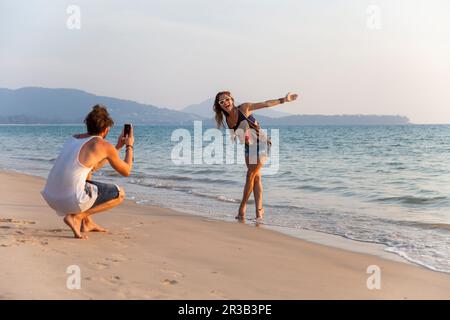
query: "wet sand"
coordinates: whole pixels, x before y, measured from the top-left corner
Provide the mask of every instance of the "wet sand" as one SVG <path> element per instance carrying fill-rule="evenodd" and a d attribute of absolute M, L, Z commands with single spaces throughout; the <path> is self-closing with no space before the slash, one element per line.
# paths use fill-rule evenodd
<path fill-rule="evenodd" d="M 111 231 L 107 234 L 89 233 L 89 240 L 74 239 L 72 233 L 59 217 L 46 205 L 39 192 L 45 183 L 43 179 L 16 173 L 0 172 L 2 183 L 0 189 L 0 299 L 433 299 L 450 299 L 450 275 L 431 271 L 421 267 L 372 255 L 309 242 L 263 228 L 235 223 L 216 221 L 154 206 L 137 205 L 130 201 L 108 212 L 93 216 L 97 222 Z M 381 271 L 381 289 L 369 290 L 366 283 L 369 276 L 366 272 L 369 265 L 377 265 Z M 68 290 L 66 283 L 69 276 L 66 272 L 68 266 L 79 266 L 81 273 L 81 289 Z"/>

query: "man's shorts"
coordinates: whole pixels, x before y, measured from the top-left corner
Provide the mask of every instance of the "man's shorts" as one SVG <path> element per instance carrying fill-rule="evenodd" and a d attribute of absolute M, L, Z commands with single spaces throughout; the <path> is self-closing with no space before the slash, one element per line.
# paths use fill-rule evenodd
<path fill-rule="evenodd" d="M 88 185 L 88 184 L 95 185 L 97 188 L 97 197 L 94 203 L 91 208 L 93 208 L 99 205 L 115 199 L 119 198 L 120 192 L 120 190 L 118 186 L 114 184 L 108 184 L 90 180 L 86 180 L 86 191 L 89 195 L 91 189 Z"/>

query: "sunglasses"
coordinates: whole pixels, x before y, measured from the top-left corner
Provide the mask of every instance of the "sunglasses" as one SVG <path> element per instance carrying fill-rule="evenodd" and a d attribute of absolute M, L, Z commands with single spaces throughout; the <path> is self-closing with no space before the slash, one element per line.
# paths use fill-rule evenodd
<path fill-rule="evenodd" d="M 226 102 L 231 100 L 232 99 L 228 97 L 223 99 L 222 99 L 218 101 L 219 105 L 221 106 Z"/>

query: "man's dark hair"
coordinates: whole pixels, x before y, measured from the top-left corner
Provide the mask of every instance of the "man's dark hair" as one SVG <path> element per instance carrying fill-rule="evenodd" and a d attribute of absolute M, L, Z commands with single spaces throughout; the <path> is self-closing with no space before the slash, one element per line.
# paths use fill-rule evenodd
<path fill-rule="evenodd" d="M 98 104 L 93 107 L 91 112 L 85 117 L 84 123 L 86 124 L 88 133 L 92 135 L 96 135 L 100 133 L 105 130 L 105 129 L 114 125 L 114 122 L 110 116 L 105 106 L 100 104 Z"/>

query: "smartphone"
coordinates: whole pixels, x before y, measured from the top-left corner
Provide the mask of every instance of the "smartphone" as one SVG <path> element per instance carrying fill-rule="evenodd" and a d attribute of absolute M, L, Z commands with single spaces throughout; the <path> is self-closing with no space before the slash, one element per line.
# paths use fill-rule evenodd
<path fill-rule="evenodd" d="M 129 136 L 130 134 L 131 128 L 131 124 L 124 124 L 124 136 Z"/>

